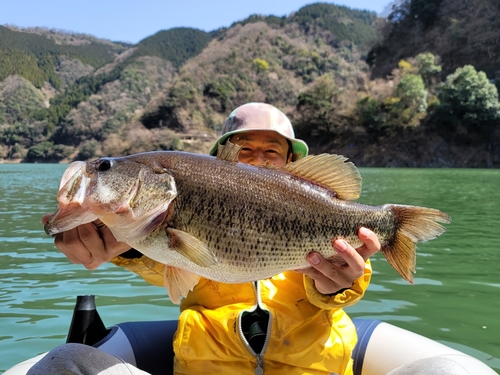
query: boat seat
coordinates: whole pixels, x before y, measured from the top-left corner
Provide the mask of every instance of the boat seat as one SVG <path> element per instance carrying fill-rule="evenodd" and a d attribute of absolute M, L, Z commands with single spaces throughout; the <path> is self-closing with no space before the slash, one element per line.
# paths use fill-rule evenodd
<path fill-rule="evenodd" d="M 153 375 L 160 374 L 165 374 L 165 369 L 173 369 L 173 348 L 172 344 L 173 336 L 177 328 L 177 320 L 167 320 L 163 321 L 153 321 L 131 322 L 120 323 L 102 340 L 93 345 L 111 354 L 116 355 L 133 364 L 137 367 Z M 365 355 L 366 348 L 372 332 L 380 322 L 375 320 L 353 319 L 358 333 L 358 343 L 355 348 L 353 353 L 354 365 L 354 375 L 361 375 L 362 366 Z M 110 340 L 116 335 L 125 334 L 131 347 L 123 345 L 124 340 Z M 112 347 L 111 344 L 120 343 L 120 347 Z"/>

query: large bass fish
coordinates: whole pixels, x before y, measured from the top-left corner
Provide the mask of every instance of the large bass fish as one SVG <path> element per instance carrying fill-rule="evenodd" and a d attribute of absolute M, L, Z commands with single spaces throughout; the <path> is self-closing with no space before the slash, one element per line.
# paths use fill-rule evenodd
<path fill-rule="evenodd" d="M 171 300 L 176 303 L 196 285 L 200 276 L 221 282 L 239 283 L 268 278 L 285 271 L 310 267 L 305 258 L 310 251 L 317 251 L 333 261 L 343 262 L 332 246 L 332 239 L 342 238 L 357 248 L 361 244 L 356 234 L 361 225 L 375 231 L 381 242 L 383 255 L 404 279 L 412 284 L 416 258 L 416 243 L 433 239 L 442 234 L 446 229 L 438 223 L 448 223 L 452 220 L 447 214 L 432 208 L 388 204 L 376 207 L 353 202 L 361 193 L 361 177 L 356 167 L 343 156 L 327 154 L 306 157 L 281 168 L 270 166 L 253 166 L 237 162 L 239 147 L 231 144 L 221 148 L 219 157 L 172 151 L 151 152 L 116 158 L 103 158 L 89 162 L 73 162 L 63 175 L 58 196 L 59 207 L 45 225 L 46 233 L 53 235 L 98 219 L 108 226 L 116 238 L 155 260 L 165 264 L 165 283 Z"/>

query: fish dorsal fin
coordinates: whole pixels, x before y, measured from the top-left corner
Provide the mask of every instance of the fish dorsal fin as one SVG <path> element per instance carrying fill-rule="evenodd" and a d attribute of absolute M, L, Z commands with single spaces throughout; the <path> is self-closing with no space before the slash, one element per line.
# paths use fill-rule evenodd
<path fill-rule="evenodd" d="M 217 158 L 228 161 L 232 162 L 236 162 L 238 161 L 238 157 L 241 150 L 242 146 L 231 142 L 228 139 L 224 145 L 220 143 L 218 144 L 217 153 Z"/>
<path fill-rule="evenodd" d="M 360 197 L 361 191 L 361 177 L 359 171 L 352 162 L 347 162 L 347 158 L 341 155 L 329 154 L 321 154 L 319 155 L 312 155 L 308 156 L 286 165 L 283 170 L 294 175 L 311 181 L 328 188 L 334 191 L 339 199 L 348 200 L 354 200 Z"/>
<path fill-rule="evenodd" d="M 189 291 L 192 291 L 199 281 L 200 276 L 189 272 L 185 270 L 171 266 L 166 265 L 164 273 L 164 281 L 170 300 L 175 304 L 180 304 L 180 297 L 186 297 Z"/>
<path fill-rule="evenodd" d="M 170 241 L 169 244 L 169 248 L 177 252 L 199 266 L 204 267 L 208 267 L 217 264 L 217 260 L 212 252 L 204 243 L 192 236 L 190 234 L 180 230 L 172 228 L 167 228 L 166 230 Z"/>

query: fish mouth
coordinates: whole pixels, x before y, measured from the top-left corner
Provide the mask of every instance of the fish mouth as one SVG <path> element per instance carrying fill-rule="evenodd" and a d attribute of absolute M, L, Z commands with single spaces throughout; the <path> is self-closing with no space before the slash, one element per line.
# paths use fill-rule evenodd
<path fill-rule="evenodd" d="M 61 198 L 59 206 L 55 213 L 51 216 L 49 218 L 44 227 L 45 232 L 50 236 L 54 236 L 59 233 L 73 229 L 82 224 L 91 222 L 97 219 L 97 216 L 88 209 L 83 207 L 83 202 L 87 189 L 88 179 L 83 176 L 82 181 L 76 191 L 73 199 L 65 201 Z"/>
<path fill-rule="evenodd" d="M 81 204 L 77 203 L 71 203 L 63 208 L 58 208 L 56 212 L 52 215 L 44 226 L 44 230 L 48 235 L 53 236 L 58 234 L 75 228 L 80 225 L 91 222 L 98 218 L 91 212 L 87 210 L 82 210 Z"/>
<path fill-rule="evenodd" d="M 44 230 L 48 235 L 53 236 L 57 234 L 74 228 L 81 224 L 87 223 L 97 219 L 93 213 L 83 207 L 83 203 L 85 199 L 88 189 L 90 183 L 90 179 L 85 172 L 85 162 L 74 162 L 68 168 L 64 174 L 61 181 L 60 190 L 57 196 L 59 203 L 58 209 L 48 220 L 44 226 Z"/>

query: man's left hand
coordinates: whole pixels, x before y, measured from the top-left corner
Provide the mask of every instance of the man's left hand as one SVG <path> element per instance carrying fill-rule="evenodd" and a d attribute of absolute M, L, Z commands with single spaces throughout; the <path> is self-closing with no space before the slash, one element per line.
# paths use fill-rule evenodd
<path fill-rule="evenodd" d="M 341 265 L 331 262 L 326 259 L 320 254 L 316 252 L 312 252 L 306 256 L 306 259 L 312 267 L 296 271 L 311 277 L 314 280 L 316 288 L 321 294 L 332 294 L 352 286 L 355 280 L 363 275 L 366 261 L 371 256 L 380 250 L 381 245 L 376 234 L 367 228 L 360 228 L 358 232 L 358 236 L 363 245 L 355 249 L 342 239 L 335 240 L 332 245 L 336 251 L 344 260 L 346 264 Z"/>

